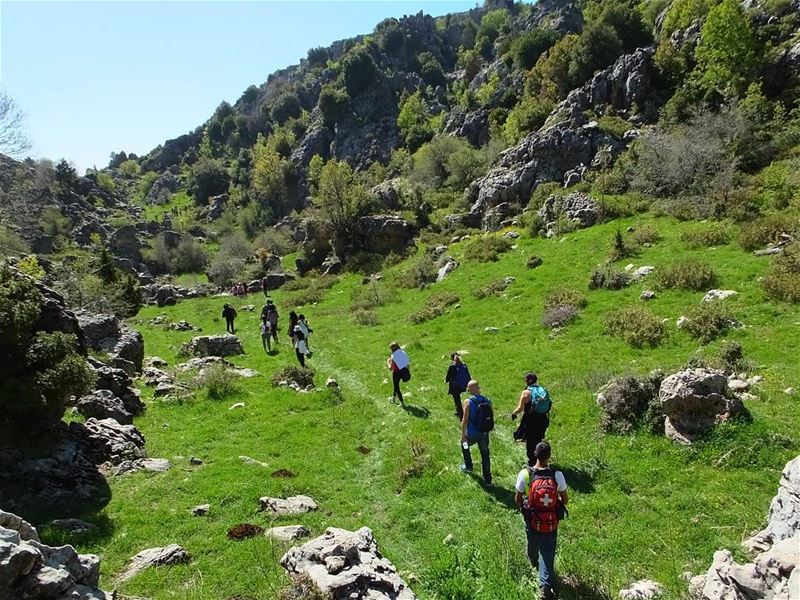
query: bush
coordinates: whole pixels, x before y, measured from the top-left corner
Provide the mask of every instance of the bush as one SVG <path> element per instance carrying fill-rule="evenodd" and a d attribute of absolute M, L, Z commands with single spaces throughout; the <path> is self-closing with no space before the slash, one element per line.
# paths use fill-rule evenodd
<path fill-rule="evenodd" d="M 644 246 L 647 244 L 653 245 L 662 239 L 662 237 L 654 225 L 648 223 L 640 226 L 635 229 L 632 236 L 635 244 L 640 246 Z"/>
<path fill-rule="evenodd" d="M 537 255 L 533 255 L 527 259 L 526 264 L 526 269 L 533 269 L 538 267 L 542 265 L 543 261 L 541 257 Z"/>
<path fill-rule="evenodd" d="M 715 301 L 711 302 L 704 302 L 688 311 L 685 316 L 687 320 L 682 328 L 694 338 L 705 344 L 715 339 L 725 332 L 730 326 L 736 322 L 725 305 L 724 301 Z"/>
<path fill-rule="evenodd" d="M 541 322 L 544 327 L 551 328 L 557 328 L 564 327 L 578 316 L 579 312 L 578 308 L 570 304 L 565 304 L 554 306 L 545 310 L 542 315 Z"/>
<path fill-rule="evenodd" d="M 389 290 L 386 285 L 371 278 L 367 284 L 354 289 L 351 296 L 351 302 L 350 309 L 354 311 L 365 311 L 385 304 L 395 299 L 395 295 L 393 291 Z"/>
<path fill-rule="evenodd" d="M 795 242 L 784 247 L 781 253 L 774 257 L 768 274 L 762 279 L 761 283 L 768 297 L 774 299 L 792 303 L 800 303 L 800 242 Z"/>
<path fill-rule="evenodd" d="M 656 433 L 663 424 L 663 419 L 658 402 L 658 393 L 662 377 L 660 372 L 654 372 L 650 377 L 640 378 L 631 375 L 619 377 L 611 380 L 598 391 L 597 400 L 602 412 L 600 424 L 602 430 L 609 433 L 627 434 L 634 430 L 643 421 L 647 422 L 650 430 Z"/>
<path fill-rule="evenodd" d="M 533 67 L 541 55 L 551 47 L 558 40 L 558 35 L 554 29 L 537 27 L 518 36 L 511 45 L 511 53 L 516 67 L 520 70 L 527 70 Z"/>
<path fill-rule="evenodd" d="M 318 105 L 324 121 L 328 127 L 332 127 L 344 114 L 350 99 L 345 89 L 339 88 L 332 84 L 326 84 L 321 90 L 318 101 Z"/>
<path fill-rule="evenodd" d="M 460 300 L 459 296 L 453 293 L 447 292 L 430 295 L 422 307 L 409 315 L 409 319 L 412 323 L 417 324 L 436 318 L 444 314 L 448 307 L 457 304 Z"/>
<path fill-rule="evenodd" d="M 407 270 L 396 278 L 396 283 L 400 288 L 412 289 L 414 288 L 421 289 L 436 281 L 438 272 L 432 259 L 428 254 L 424 254 L 413 261 Z"/>
<path fill-rule="evenodd" d="M 477 262 L 493 262 L 498 260 L 501 254 L 510 250 L 512 244 L 508 239 L 496 236 L 483 236 L 476 238 L 470 239 L 465 246 L 463 256 L 465 260 Z"/>
<path fill-rule="evenodd" d="M 201 375 L 196 378 L 194 387 L 197 389 L 206 389 L 208 397 L 215 400 L 223 399 L 239 390 L 238 381 L 239 376 L 226 366 L 222 364 L 214 364 L 204 369 Z"/>
<path fill-rule="evenodd" d="M 800 231 L 800 220 L 785 213 L 778 213 L 764 216 L 747 223 L 743 223 L 738 237 L 738 241 L 741 247 L 746 250 L 755 250 L 776 242 L 780 241 L 782 235 Z"/>
<path fill-rule="evenodd" d="M 725 225 L 714 223 L 694 230 L 682 233 L 681 239 L 690 249 L 696 249 L 713 247 L 727 244 L 730 239 L 730 233 L 728 229 Z"/>
<path fill-rule="evenodd" d="M 647 309 L 638 305 L 632 305 L 614 311 L 607 317 L 606 328 L 608 333 L 620 338 L 633 347 L 641 348 L 645 345 L 655 347 L 662 341 L 666 334 L 664 325 L 659 318 Z"/>
<path fill-rule="evenodd" d="M 661 268 L 656 271 L 656 281 L 660 287 L 670 289 L 678 289 L 694 291 L 702 291 L 711 288 L 716 280 L 716 276 L 710 265 L 702 260 L 693 259 L 677 260 L 667 266 Z"/>
<path fill-rule="evenodd" d="M 0 355 L 3 359 L 0 363 L 0 421 L 7 420 L 29 430 L 48 427 L 59 421 L 63 415 L 66 401 L 72 396 L 80 397 L 90 390 L 94 382 L 94 373 L 80 353 L 78 342 L 74 335 L 56 331 L 51 333 L 40 331 L 41 307 L 45 301 L 32 278 L 14 272 L 6 265 L 0 265 Z"/>
<path fill-rule="evenodd" d="M 279 591 L 278 600 L 331 600 L 331 595 L 320 590 L 309 575 L 304 573 L 297 575 L 292 575 L 292 582 Z"/>
<path fill-rule="evenodd" d="M 230 180 L 229 176 L 222 162 L 218 160 L 211 159 L 206 157 L 201 157 L 192 167 L 188 178 L 187 187 L 187 192 L 193 199 L 195 204 L 199 206 L 204 206 L 208 204 L 208 200 L 211 196 L 215 196 L 227 192 Z"/>
<path fill-rule="evenodd" d="M 514 278 L 506 277 L 507 278 L 496 279 L 484 287 L 475 289 L 472 294 L 477 298 L 482 299 L 491 296 L 498 295 L 505 291 L 514 280 Z"/>
<path fill-rule="evenodd" d="M 548 310 L 559 306 L 570 305 L 578 309 L 585 308 L 589 302 L 585 296 L 577 290 L 564 288 L 560 288 L 551 291 L 546 295 L 543 304 L 543 310 Z"/>
<path fill-rule="evenodd" d="M 590 275 L 588 286 L 590 290 L 602 289 L 617 290 L 627 287 L 630 283 L 630 277 L 623 271 L 613 268 L 608 265 L 602 265 L 594 269 Z"/>
<path fill-rule="evenodd" d="M 349 96 L 353 98 L 370 84 L 375 76 L 377 68 L 372 57 L 366 47 L 360 46 L 347 53 L 341 62 L 342 76 Z"/>
<path fill-rule="evenodd" d="M 177 273 L 196 273 L 203 272 L 208 262 L 208 255 L 203 246 L 192 237 L 188 235 L 184 235 L 172 253 L 170 264 L 172 272 Z"/>
<path fill-rule="evenodd" d="M 274 386 L 282 385 L 286 382 L 291 383 L 295 383 L 304 389 L 310 386 L 314 386 L 314 373 L 313 369 L 294 366 L 290 365 L 272 374 L 272 382 Z"/>
<path fill-rule="evenodd" d="M 432 464 L 432 458 L 426 441 L 421 438 L 415 438 L 410 441 L 410 457 L 406 460 L 399 473 L 400 484 L 402 485 L 410 479 L 421 477 Z"/>
<path fill-rule="evenodd" d="M 271 109 L 271 113 L 272 119 L 280 125 L 292 118 L 298 119 L 302 113 L 302 108 L 299 100 L 296 94 L 291 92 L 287 92 L 282 95 L 276 100 Z"/>
<path fill-rule="evenodd" d="M 354 323 L 363 326 L 376 326 L 380 323 L 377 315 L 374 311 L 365 309 L 357 309 L 351 312 L 351 318 Z"/>
<path fill-rule="evenodd" d="M 609 261 L 613 262 L 636 255 L 634 249 L 627 245 L 621 232 L 618 228 L 612 241 L 612 245 L 609 256 Z"/>

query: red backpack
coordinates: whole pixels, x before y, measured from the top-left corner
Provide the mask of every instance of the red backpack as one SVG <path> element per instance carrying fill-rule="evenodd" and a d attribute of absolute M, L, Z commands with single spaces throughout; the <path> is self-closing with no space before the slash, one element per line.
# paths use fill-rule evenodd
<path fill-rule="evenodd" d="M 532 471 L 528 470 L 529 483 L 526 504 L 526 520 L 532 530 L 538 533 L 551 533 L 557 529 L 559 521 L 559 514 L 562 503 L 555 478 L 555 473 L 551 468 Z"/>

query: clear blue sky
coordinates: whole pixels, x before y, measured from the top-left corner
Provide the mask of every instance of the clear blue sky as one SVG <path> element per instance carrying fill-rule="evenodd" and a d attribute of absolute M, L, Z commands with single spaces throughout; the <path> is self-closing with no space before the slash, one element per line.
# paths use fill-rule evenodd
<path fill-rule="evenodd" d="M 336 40 L 371 31 L 382 18 L 424 12 L 435 15 L 466 10 L 476 5 L 476 0 L 403 0 L 272 2 L 41 2 L 0 0 L 0 87 L 11 95 L 27 115 L 27 127 L 34 144 L 32 156 L 72 160 L 79 169 L 106 166 L 110 152 L 122 150 L 143 154 L 165 140 L 190 131 L 207 119 L 222 99 L 233 103 L 250 84 L 261 84 L 272 71 L 298 62 L 310 47 L 325 46 Z"/>

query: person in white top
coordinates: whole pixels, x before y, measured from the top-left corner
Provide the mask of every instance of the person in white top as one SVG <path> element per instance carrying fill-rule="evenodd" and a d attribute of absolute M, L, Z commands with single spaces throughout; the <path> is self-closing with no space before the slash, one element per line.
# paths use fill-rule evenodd
<path fill-rule="evenodd" d="M 310 335 L 313 331 L 308 324 L 308 323 L 304 314 L 299 314 L 297 326 L 298 325 L 305 338 L 306 346 L 310 351 Z"/>
<path fill-rule="evenodd" d="M 557 529 L 559 520 L 565 516 L 568 499 L 566 480 L 562 472 L 551 468 L 549 464 L 551 449 L 550 444 L 542 440 L 535 448 L 536 461 L 534 465 L 525 467 L 519 472 L 515 487 L 515 503 L 524 516 L 527 541 L 527 554 L 532 565 L 538 566 L 541 597 L 545 600 L 555 598 L 554 590 L 556 579 L 554 564 L 557 540 Z"/>
<path fill-rule="evenodd" d="M 400 388 L 400 381 L 408 382 L 411 378 L 409 366 L 410 360 L 407 354 L 396 342 L 392 342 L 389 346 L 391 353 L 387 360 L 387 366 L 392 371 L 393 389 L 393 395 L 390 399 L 390 402 L 394 402 L 396 397 L 402 406 L 405 403 Z"/>
<path fill-rule="evenodd" d="M 305 368 L 305 358 L 309 353 L 305 340 L 305 338 L 301 330 L 299 325 L 295 325 L 293 332 L 294 346 L 297 358 L 302 368 Z"/>

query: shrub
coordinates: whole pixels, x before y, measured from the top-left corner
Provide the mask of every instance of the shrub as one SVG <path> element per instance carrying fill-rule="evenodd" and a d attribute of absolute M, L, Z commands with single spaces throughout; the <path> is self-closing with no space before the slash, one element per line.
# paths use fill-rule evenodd
<path fill-rule="evenodd" d="M 590 290 L 601 289 L 618 290 L 627 287 L 630 283 L 630 277 L 623 271 L 613 268 L 608 265 L 602 265 L 594 269 L 590 275 L 588 286 Z"/>
<path fill-rule="evenodd" d="M 756 250 L 772 243 L 778 242 L 783 234 L 792 234 L 800 229 L 800 223 L 797 218 L 785 213 L 778 213 L 764 216 L 747 223 L 742 224 L 738 239 L 739 245 L 746 250 Z"/>
<path fill-rule="evenodd" d="M 735 321 L 730 312 L 725 305 L 724 301 L 715 301 L 713 302 L 703 302 L 686 313 L 687 320 L 683 327 L 692 337 L 705 344 L 715 339 L 725 332 Z"/>
<path fill-rule="evenodd" d="M 199 206 L 204 206 L 208 204 L 209 197 L 228 192 L 230 178 L 224 166 L 221 161 L 205 157 L 201 157 L 192 167 L 187 182 L 187 192 L 193 199 L 195 204 Z"/>
<path fill-rule="evenodd" d="M 730 233 L 727 227 L 721 224 L 715 223 L 694 230 L 682 233 L 681 239 L 689 248 L 696 249 L 718 246 L 728 244 L 730 237 Z"/>
<path fill-rule="evenodd" d="M 346 91 L 331 84 L 323 86 L 318 99 L 318 105 L 324 121 L 327 126 L 332 127 L 344 114 L 350 99 Z"/>
<path fill-rule="evenodd" d="M 349 96 L 353 98 L 370 84 L 375 76 L 377 68 L 373 59 L 366 47 L 360 46 L 347 53 L 341 62 L 342 76 Z"/>
<path fill-rule="evenodd" d="M 139 164 L 134 160 L 126 160 L 119 165 L 119 170 L 121 174 L 128 178 L 132 178 L 136 176 L 141 172 L 141 168 Z"/>
<path fill-rule="evenodd" d="M 664 422 L 658 403 L 658 393 L 662 377 L 661 372 L 655 372 L 648 377 L 641 378 L 630 375 L 613 379 L 603 386 L 597 393 L 597 401 L 602 411 L 600 426 L 603 431 L 612 433 L 625 434 L 629 433 L 643 421 L 647 422 L 651 431 L 658 428 Z"/>
<path fill-rule="evenodd" d="M 29 255 L 19 260 L 17 267 L 20 272 L 37 280 L 40 280 L 44 278 L 46 274 L 35 255 Z"/>
<path fill-rule="evenodd" d="M 368 310 L 385 304 L 395 299 L 395 293 L 388 289 L 386 285 L 381 282 L 370 278 L 367 284 L 354 289 L 351 296 L 351 302 L 350 309 L 356 311 L 363 310 Z"/>
<path fill-rule="evenodd" d="M 474 289 L 473 294 L 476 298 L 481 299 L 491 296 L 498 295 L 505 291 L 514 280 L 515 278 L 507 277 L 505 278 L 497 279 L 491 282 L 485 287 Z"/>
<path fill-rule="evenodd" d="M 527 259 L 526 264 L 526 268 L 531 269 L 537 268 L 543 264 L 543 261 L 541 257 L 537 255 L 533 255 Z"/>
<path fill-rule="evenodd" d="M 511 52 L 516 68 L 522 70 L 527 70 L 535 65 L 539 57 L 553 45 L 557 41 L 558 37 L 556 31 L 550 28 L 544 28 L 538 27 L 517 37 L 511 45 Z"/>
<path fill-rule="evenodd" d="M 607 133 L 619 139 L 621 139 L 628 130 L 631 129 L 631 125 L 621 117 L 608 115 L 603 115 L 598 120 L 598 128 L 602 131 Z"/>
<path fill-rule="evenodd" d="M 633 256 L 635 254 L 634 249 L 627 245 L 621 232 L 618 228 L 613 239 L 612 245 L 609 256 L 609 261 L 613 262 Z"/>
<path fill-rule="evenodd" d="M 192 237 L 188 235 L 184 235 L 172 253 L 170 264 L 172 272 L 179 273 L 196 273 L 204 271 L 208 261 L 208 256 L 203 246 Z"/>
<path fill-rule="evenodd" d="M 543 310 L 548 310 L 559 306 L 570 305 L 580 309 L 587 306 L 588 301 L 584 295 L 578 290 L 563 288 L 559 288 L 551 291 L 546 295 L 543 304 Z"/>
<path fill-rule="evenodd" d="M 635 244 L 642 246 L 649 244 L 651 245 L 656 243 L 662 239 L 662 237 L 654 225 L 648 223 L 640 226 L 635 229 L 632 236 Z"/>
<path fill-rule="evenodd" d="M 365 309 L 357 309 L 351 312 L 351 318 L 354 323 L 364 326 L 376 326 L 380 323 L 377 315 L 374 311 Z"/>
<path fill-rule="evenodd" d="M 465 260 L 480 262 L 493 262 L 497 260 L 501 254 L 510 250 L 512 244 L 508 239 L 496 236 L 484 236 L 469 240 L 465 246 L 463 255 Z"/>
<path fill-rule="evenodd" d="M 795 242 L 784 247 L 781 253 L 774 257 L 768 274 L 763 278 L 761 283 L 768 297 L 774 299 L 792 303 L 800 303 L 800 242 Z"/>
<path fill-rule="evenodd" d="M 290 365 L 272 374 L 272 383 L 276 386 L 283 385 L 287 382 L 296 384 L 305 389 L 310 386 L 314 387 L 314 373 L 313 369 L 294 366 Z"/>
<path fill-rule="evenodd" d="M 320 590 L 309 575 L 304 573 L 297 575 L 293 575 L 291 583 L 281 589 L 278 595 L 278 600 L 331 600 L 331 595 Z"/>
<path fill-rule="evenodd" d="M 400 484 L 406 483 L 409 479 L 421 477 L 432 464 L 432 458 L 426 441 L 421 438 L 415 438 L 410 441 L 410 455 L 401 469 L 399 474 Z"/>
<path fill-rule="evenodd" d="M 300 118 L 302 111 L 299 99 L 295 93 L 287 92 L 282 95 L 276 100 L 271 109 L 271 113 L 272 119 L 280 125 L 283 124 L 291 118 Z"/>
<path fill-rule="evenodd" d="M 656 271 L 656 281 L 661 288 L 697 291 L 706 290 L 713 286 L 716 276 L 710 265 L 702 260 L 692 259 L 685 259 L 676 261 Z"/>
<path fill-rule="evenodd" d="M 544 311 L 542 315 L 541 322 L 544 327 L 551 328 L 559 328 L 565 326 L 576 318 L 579 312 L 578 308 L 570 304 L 554 305 Z"/>
<path fill-rule="evenodd" d="M 453 293 L 447 292 L 434 294 L 429 297 L 421 308 L 409 315 L 409 319 L 412 323 L 417 324 L 436 318 L 444 314 L 448 307 L 457 304 L 460 300 L 459 296 Z"/>
<path fill-rule="evenodd" d="M 645 345 L 655 347 L 662 341 L 666 334 L 664 323 L 649 310 L 638 305 L 631 305 L 612 312 L 606 319 L 606 328 L 608 333 L 620 338 L 630 345 L 639 348 Z"/>
<path fill-rule="evenodd" d="M 233 371 L 223 364 L 214 364 L 204 369 L 201 375 L 196 378 L 194 387 L 197 389 L 206 389 L 208 397 L 215 400 L 223 399 L 239 390 L 238 377 Z"/>
<path fill-rule="evenodd" d="M 438 272 L 432 259 L 428 254 L 424 254 L 413 261 L 407 270 L 396 278 L 396 284 L 402 288 L 412 289 L 414 288 L 421 289 L 436 281 Z"/>

